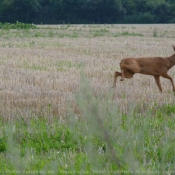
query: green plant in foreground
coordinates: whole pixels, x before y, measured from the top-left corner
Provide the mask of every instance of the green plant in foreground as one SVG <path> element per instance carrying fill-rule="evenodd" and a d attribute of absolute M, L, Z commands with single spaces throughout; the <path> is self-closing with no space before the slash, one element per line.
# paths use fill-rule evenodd
<path fill-rule="evenodd" d="M 143 173 L 170 173 L 175 170 L 174 161 L 175 154 L 174 150 L 175 144 L 174 132 L 175 128 L 174 124 L 175 120 L 174 111 L 175 109 L 174 104 L 168 104 L 161 107 L 155 104 L 154 107 L 146 109 L 141 104 L 135 106 L 128 104 L 130 107 L 126 113 L 118 110 L 117 103 L 112 100 L 113 92 L 111 91 L 107 94 L 103 94 L 93 95 L 93 90 L 90 86 L 88 81 L 82 77 L 80 88 L 77 92 L 75 100 L 79 114 L 76 114 L 73 109 L 69 108 L 63 122 L 54 117 L 53 122 L 49 122 L 41 116 L 39 118 L 26 120 L 21 119 L 12 123 L 0 123 L 0 157 L 1 161 L 0 168 L 0 173 L 9 172 L 15 172 L 13 174 L 17 174 L 17 172 L 22 172 L 36 171 L 39 175 L 42 172 L 46 174 L 50 173 L 59 174 L 71 173 L 76 174 L 83 172 L 89 174 L 93 174 L 103 172 L 104 174 Z M 50 105 L 47 106 L 49 110 Z"/>

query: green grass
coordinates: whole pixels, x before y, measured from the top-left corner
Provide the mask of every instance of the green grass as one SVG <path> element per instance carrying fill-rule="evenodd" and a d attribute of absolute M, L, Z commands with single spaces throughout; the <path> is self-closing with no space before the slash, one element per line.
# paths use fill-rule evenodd
<path fill-rule="evenodd" d="M 158 32 L 157 28 L 154 28 L 153 31 L 153 37 L 157 37 L 158 36 Z"/>
<path fill-rule="evenodd" d="M 36 25 L 32 24 L 21 23 L 17 21 L 16 23 L 11 23 L 13 24 L 7 23 L 0 23 L 0 29 L 8 30 L 11 29 L 35 29 L 38 27 Z"/>
<path fill-rule="evenodd" d="M 124 32 L 115 34 L 113 34 L 114 37 L 125 36 L 145 36 L 143 34 L 139 33 L 131 33 L 127 31 Z"/>
<path fill-rule="evenodd" d="M 110 31 L 104 28 L 99 28 L 101 29 L 90 29 L 89 31 L 90 35 L 91 33 L 93 37 L 99 37 L 105 35 L 106 33 L 110 33 L 108 32 Z"/>
<path fill-rule="evenodd" d="M 58 60 L 53 63 L 49 63 L 51 64 L 46 63 L 43 61 L 44 64 L 42 65 L 24 61 L 22 64 L 18 65 L 19 68 L 25 68 L 23 69 L 33 70 L 48 71 L 52 69 L 54 67 L 56 71 L 61 72 L 65 72 L 70 69 L 73 68 L 75 68 L 77 70 L 81 68 L 82 64 L 77 62 L 73 62 L 69 60 Z M 0 62 L 1 64 L 1 59 Z"/>
<path fill-rule="evenodd" d="M 76 95 L 76 104 L 81 116 L 79 119 L 70 106 L 63 122 L 55 118 L 52 122 L 42 116 L 37 118 L 28 120 L 20 119 L 8 124 L 1 121 L 0 130 L 0 156 L 1 160 L 0 169 L 0 173 L 9 172 L 15 172 L 11 174 L 16 174 L 23 171 L 27 172 L 32 170 L 38 172 L 52 172 L 56 174 L 75 173 L 85 172 L 89 174 L 100 173 L 103 169 L 103 173 L 125 172 L 129 173 L 134 172 L 148 172 L 148 170 L 153 173 L 160 172 L 170 172 L 175 170 L 174 161 L 175 154 L 174 150 L 175 144 L 174 132 L 175 128 L 174 124 L 175 120 L 174 114 L 175 108 L 175 104 L 168 104 L 161 107 L 155 105 L 150 110 L 149 108 L 142 113 L 143 110 L 141 106 L 135 106 L 127 113 L 120 112 L 111 99 L 112 91 L 107 95 L 105 102 L 100 102 L 104 95 L 94 96 L 87 82 L 82 80 L 80 90 Z"/>

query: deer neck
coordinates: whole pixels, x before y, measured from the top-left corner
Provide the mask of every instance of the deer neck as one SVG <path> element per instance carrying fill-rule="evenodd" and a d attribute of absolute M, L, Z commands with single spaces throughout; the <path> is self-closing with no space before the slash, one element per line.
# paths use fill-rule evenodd
<path fill-rule="evenodd" d="M 170 68 L 174 66 L 175 64 L 175 54 L 174 54 L 171 56 L 166 58 L 168 61 L 169 62 Z"/>

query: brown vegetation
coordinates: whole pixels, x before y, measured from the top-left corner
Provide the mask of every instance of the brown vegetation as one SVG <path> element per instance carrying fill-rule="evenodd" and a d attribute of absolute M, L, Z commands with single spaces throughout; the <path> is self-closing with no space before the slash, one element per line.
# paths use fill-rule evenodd
<path fill-rule="evenodd" d="M 89 80 L 95 98 L 102 94 L 101 99 L 101 103 L 106 103 L 105 99 L 111 89 L 111 83 L 113 79 L 113 73 L 122 58 L 141 56 L 143 58 L 146 54 L 149 58 L 153 55 L 157 56 L 164 57 L 170 53 L 172 49 L 169 47 L 169 43 L 174 44 L 175 29 L 173 25 L 67 25 L 60 25 L 56 26 L 45 26 L 40 29 L 24 30 L 0 30 L 0 117 L 4 120 L 10 120 L 22 117 L 23 119 L 42 117 L 52 120 L 53 117 L 64 118 L 69 104 L 72 106 L 77 114 L 79 113 L 75 103 L 75 96 L 80 86 L 80 76 L 82 72 Z M 167 90 L 163 93 L 157 93 L 153 78 L 140 74 L 136 74 L 133 81 L 126 81 L 117 85 L 117 88 L 113 89 L 112 93 L 113 101 L 119 110 L 126 112 L 134 105 L 139 105 L 141 111 L 148 106 L 154 106 L 153 101 L 158 105 L 171 102 L 175 99 L 170 92 L 169 82 L 165 79 L 161 80 L 162 86 Z M 175 72 L 172 68 L 168 74 L 174 76 Z M 134 35 L 139 33 L 143 36 Z M 155 31 L 157 37 L 153 36 Z"/>

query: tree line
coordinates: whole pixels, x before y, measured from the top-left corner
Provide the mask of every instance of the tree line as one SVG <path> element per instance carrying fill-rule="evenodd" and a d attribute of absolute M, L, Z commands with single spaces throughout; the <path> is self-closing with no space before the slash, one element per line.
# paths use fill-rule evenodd
<path fill-rule="evenodd" d="M 76 24 L 90 24 L 125 23 L 175 23 L 175 0 L 0 0 L 0 22 L 5 22 L 14 23 L 17 21 L 25 23 L 46 24 L 61 24 L 65 23 Z"/>

